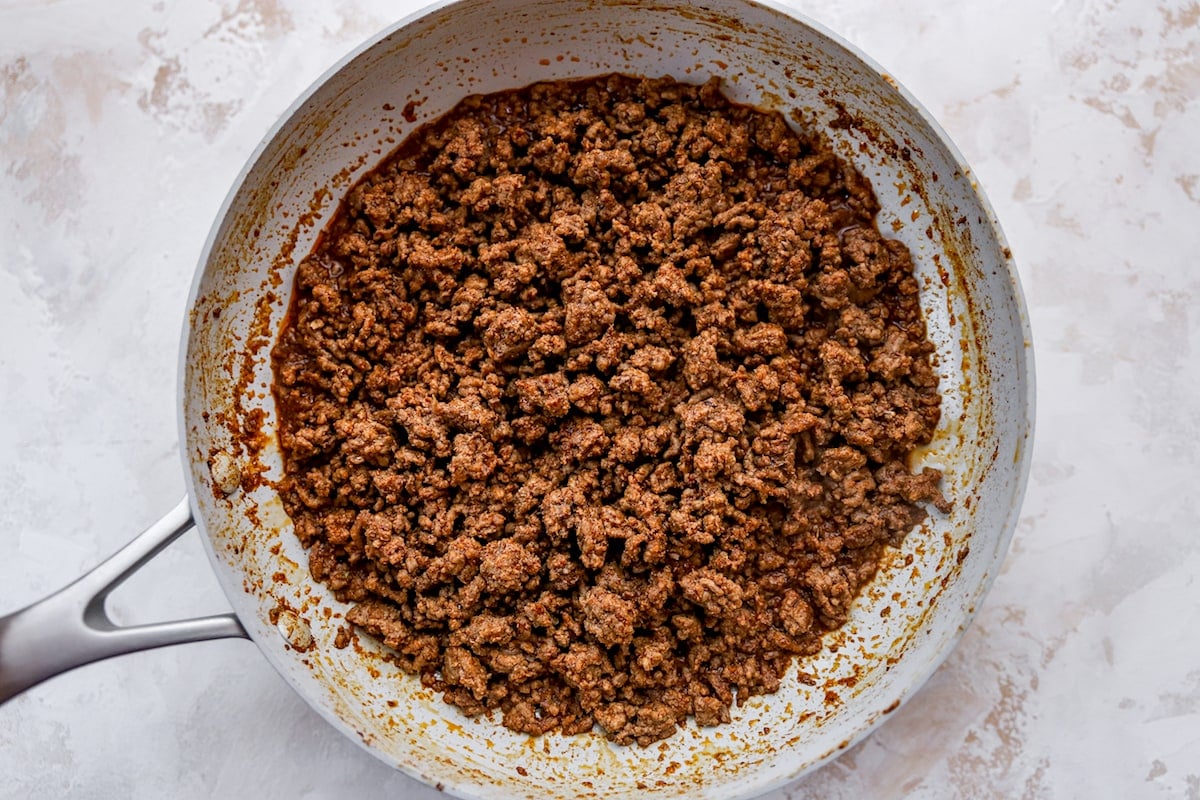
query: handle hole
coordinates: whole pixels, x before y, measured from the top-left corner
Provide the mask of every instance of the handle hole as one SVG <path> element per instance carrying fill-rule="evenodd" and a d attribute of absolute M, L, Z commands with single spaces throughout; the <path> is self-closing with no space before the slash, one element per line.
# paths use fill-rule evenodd
<path fill-rule="evenodd" d="M 112 591 L 105 600 L 103 608 L 113 623 L 120 627 L 156 623 L 172 619 L 185 619 L 229 612 L 229 604 L 209 564 L 197 534 L 188 532 L 136 571 Z"/>

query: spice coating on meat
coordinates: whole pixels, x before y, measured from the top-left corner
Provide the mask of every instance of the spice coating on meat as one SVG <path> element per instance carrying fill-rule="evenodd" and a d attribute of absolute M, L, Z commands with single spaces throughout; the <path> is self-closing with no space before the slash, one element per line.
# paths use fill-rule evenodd
<path fill-rule="evenodd" d="M 779 116 L 728 103 L 715 80 L 702 86 L 611 76 L 467 99 L 438 122 L 425 127 L 354 188 L 297 274 L 292 310 L 273 353 L 284 474 L 279 490 L 316 577 L 352 607 L 347 620 L 392 648 L 395 660 L 469 715 L 497 710 L 506 726 L 527 733 L 603 731 L 616 742 L 646 745 L 671 734 L 690 714 L 703 726 L 727 722 L 734 701 L 775 690 L 793 658 L 819 652 L 822 634 L 846 622 L 855 597 L 876 572 L 881 554 L 925 517 L 925 502 L 947 511 L 936 470 L 910 473 L 911 450 L 931 439 L 941 403 L 909 252 L 877 231 L 870 185 L 815 135 L 795 133 Z"/>

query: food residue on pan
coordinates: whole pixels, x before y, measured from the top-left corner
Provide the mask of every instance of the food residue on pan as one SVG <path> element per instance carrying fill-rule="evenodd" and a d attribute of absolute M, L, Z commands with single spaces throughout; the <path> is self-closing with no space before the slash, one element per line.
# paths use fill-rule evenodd
<path fill-rule="evenodd" d="M 210 474 L 216 491 L 223 495 L 229 496 L 240 487 L 242 478 L 240 468 L 236 460 L 226 452 L 216 452 L 209 459 Z"/>

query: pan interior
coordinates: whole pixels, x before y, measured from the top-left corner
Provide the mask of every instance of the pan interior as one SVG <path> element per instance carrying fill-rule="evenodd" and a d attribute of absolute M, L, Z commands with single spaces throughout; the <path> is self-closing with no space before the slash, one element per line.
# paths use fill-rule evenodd
<path fill-rule="evenodd" d="M 941 133 L 887 76 L 816 27 L 774 7 L 737 0 L 644 3 L 543 0 L 468 0 L 436 7 L 403 22 L 343 61 L 301 99 L 255 154 L 214 227 L 196 279 L 181 372 L 183 454 L 193 501 L 218 575 L 246 628 L 282 675 L 329 721 L 385 761 L 462 797 L 680 796 L 726 798 L 753 795 L 793 778 L 853 743 L 919 687 L 958 639 L 999 567 L 1014 525 L 1027 469 L 1032 389 L 1024 311 L 1008 251 L 971 175 Z M 869 178 L 881 202 L 880 229 L 904 241 L 913 254 L 945 401 L 939 433 L 917 462 L 941 468 L 955 509 L 916 530 L 857 604 L 850 623 L 827 640 L 837 645 L 804 664 L 818 681 L 805 685 L 792 669 L 777 695 L 749 699 L 728 725 L 700 730 L 692 725 L 652 748 L 616 747 L 598 736 L 528 738 L 485 719 L 469 719 L 387 663 L 367 644 L 339 650 L 332 645 L 346 609 L 315 581 L 270 481 L 280 475 L 269 353 L 286 308 L 294 271 L 346 190 L 418 125 L 447 111 L 466 95 L 515 88 L 540 80 L 594 76 L 614 72 L 701 82 L 718 74 L 732 100 L 797 113 L 827 130 L 838 151 Z M 242 489 L 227 497 L 214 488 L 208 464 L 216 453 L 230 454 L 241 469 Z M 310 630 L 312 645 L 301 651 L 279 631 Z M 829 128 L 839 118 L 854 124 Z"/>

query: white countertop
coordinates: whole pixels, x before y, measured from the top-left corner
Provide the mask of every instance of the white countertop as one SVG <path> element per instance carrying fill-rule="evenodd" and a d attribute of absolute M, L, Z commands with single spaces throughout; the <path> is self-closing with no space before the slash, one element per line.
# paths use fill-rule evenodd
<path fill-rule="evenodd" d="M 1200 285 L 1200 5 L 1179 0 L 970 2 L 809 0 L 803 10 L 866 50 L 921 100 L 948 130 L 988 192 L 1012 245 L 1030 306 L 1039 380 L 1038 426 L 1027 500 L 1005 569 L 960 646 L 920 693 L 877 732 L 828 766 L 771 798 L 1200 797 Z M 210 0 L 186 3 L 0 3 L 0 599 L 0 609 L 13 610 L 72 580 L 172 507 L 183 491 L 176 436 L 175 366 L 187 291 L 202 243 L 228 187 L 257 141 L 296 95 L 344 52 L 417 5 L 373 0 L 302 4 L 293 0 Z M 439 795 L 383 765 L 322 722 L 279 678 L 252 644 L 234 639 L 121 657 L 53 679 L 0 708 L 0 797 L 434 797 Z M 123 624 L 218 611 L 227 607 L 193 533 L 112 596 L 111 614 Z"/>

